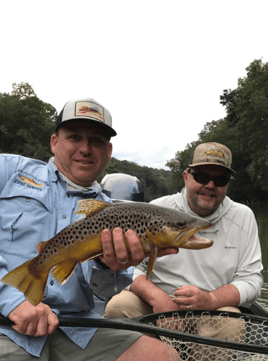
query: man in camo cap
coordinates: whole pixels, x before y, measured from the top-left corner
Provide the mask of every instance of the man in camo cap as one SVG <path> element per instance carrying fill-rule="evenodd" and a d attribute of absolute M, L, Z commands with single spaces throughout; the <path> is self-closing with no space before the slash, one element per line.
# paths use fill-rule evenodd
<path fill-rule="evenodd" d="M 162 312 L 193 309 L 220 310 L 239 312 L 239 306 L 248 306 L 260 296 L 263 281 L 261 273 L 263 266 L 257 224 L 253 213 L 249 207 L 232 201 L 226 194 L 232 175 L 236 172 L 231 168 L 232 156 L 230 149 L 220 143 L 211 142 L 198 145 L 191 156 L 188 167 L 183 173 L 185 186 L 179 193 L 154 200 L 152 204 L 171 208 L 204 218 L 212 223 L 211 227 L 196 234 L 200 237 L 214 240 L 213 247 L 195 252 L 180 248 L 179 254 L 166 256 L 161 259 L 157 259 L 150 279 L 146 280 L 146 271 L 148 260 L 145 260 L 135 268 L 132 283 L 129 290 L 124 290 L 110 301 L 106 308 L 105 316 L 109 318 L 136 317 L 146 314 Z M 235 329 L 238 324 L 231 324 L 229 330 Z M 227 340 L 231 333 L 223 336 Z M 206 335 L 210 334 L 206 327 Z"/>

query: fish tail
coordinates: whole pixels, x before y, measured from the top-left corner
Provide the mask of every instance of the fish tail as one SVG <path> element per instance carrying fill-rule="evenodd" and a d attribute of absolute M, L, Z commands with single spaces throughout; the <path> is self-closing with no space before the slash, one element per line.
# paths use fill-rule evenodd
<path fill-rule="evenodd" d="M 56 267 L 52 270 L 52 274 L 55 279 L 61 284 L 63 284 L 70 278 L 74 271 L 75 267 L 77 263 L 77 260 L 69 259 L 67 261 L 65 260 L 57 264 Z"/>
<path fill-rule="evenodd" d="M 49 272 L 41 272 L 37 276 L 33 274 L 29 271 L 34 261 L 34 258 L 24 263 L 7 274 L 1 279 L 1 282 L 9 286 L 12 286 L 16 288 L 20 291 L 24 293 L 26 299 L 35 306 L 36 305 L 41 302 L 44 293 L 47 280 Z"/>

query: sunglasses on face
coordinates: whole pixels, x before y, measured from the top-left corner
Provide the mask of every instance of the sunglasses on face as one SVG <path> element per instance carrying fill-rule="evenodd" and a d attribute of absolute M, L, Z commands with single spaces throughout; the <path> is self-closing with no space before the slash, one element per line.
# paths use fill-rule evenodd
<path fill-rule="evenodd" d="M 211 176 L 205 173 L 199 172 L 194 172 L 188 171 L 193 177 L 196 182 L 205 185 L 207 184 L 212 180 L 215 186 L 217 187 L 221 187 L 226 186 L 229 182 L 231 178 L 232 180 L 231 176 Z"/>

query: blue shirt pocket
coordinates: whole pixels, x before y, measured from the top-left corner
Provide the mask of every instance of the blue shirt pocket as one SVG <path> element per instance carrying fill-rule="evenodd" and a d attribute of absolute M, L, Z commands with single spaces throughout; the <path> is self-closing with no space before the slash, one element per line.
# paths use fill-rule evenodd
<path fill-rule="evenodd" d="M 51 234 L 55 234 L 53 218 L 53 204 L 50 200 L 50 187 L 45 185 L 40 192 L 39 188 L 23 182 L 17 174 L 12 177 L 0 195 L 0 216 L 1 232 L 0 253 L 4 254 L 19 255 L 25 260 L 29 259 L 37 255 L 37 246 L 39 242 L 48 240 Z"/>

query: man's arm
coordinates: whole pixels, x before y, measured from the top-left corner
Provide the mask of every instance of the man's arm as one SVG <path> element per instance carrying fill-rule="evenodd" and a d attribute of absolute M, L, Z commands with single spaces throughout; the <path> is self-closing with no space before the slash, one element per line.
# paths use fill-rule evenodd
<path fill-rule="evenodd" d="M 145 275 L 139 275 L 135 279 L 131 285 L 130 290 L 150 305 L 153 309 L 154 313 L 170 311 L 174 311 L 178 310 L 178 306 L 171 298 L 167 293 L 158 287 L 149 279 L 147 280 Z"/>

